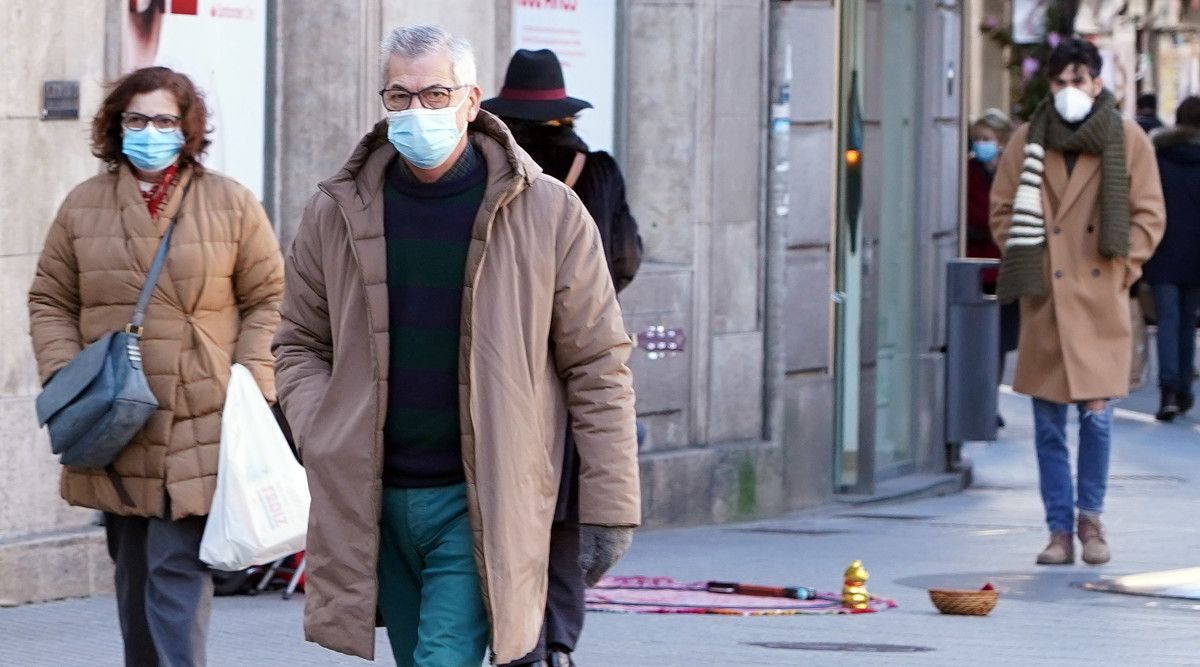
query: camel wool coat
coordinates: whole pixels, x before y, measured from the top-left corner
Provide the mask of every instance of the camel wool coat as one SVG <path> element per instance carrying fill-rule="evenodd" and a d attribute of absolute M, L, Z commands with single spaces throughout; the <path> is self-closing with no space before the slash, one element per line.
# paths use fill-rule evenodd
<path fill-rule="evenodd" d="M 1132 352 L 1132 337 L 1129 290 L 1164 234 L 1165 212 L 1157 162 L 1150 140 L 1138 125 L 1127 119 L 1123 123 L 1129 190 L 1130 243 L 1128 257 L 1108 259 L 1099 254 L 1101 159 L 1098 155 L 1080 154 L 1070 175 L 1062 152 L 1046 149 L 1041 194 L 1046 236 L 1044 279 L 1049 290 L 1045 297 L 1020 299 L 1020 332 L 1013 390 L 1034 397 L 1063 404 L 1128 395 Z M 1001 158 L 991 192 L 991 228 L 998 246 L 1004 249 L 1012 219 L 1012 206 L 1022 167 L 1028 126 L 1016 130 Z"/>
<path fill-rule="evenodd" d="M 544 615 L 550 530 L 561 476 L 568 410 L 580 458 L 580 522 L 635 527 L 641 520 L 632 377 L 626 363 L 633 344 L 625 331 L 598 232 L 579 199 L 563 184 L 543 174 L 495 117 L 483 111 L 469 127 L 469 136 L 487 164 L 485 195 L 476 217 L 465 267 L 458 374 L 463 458 L 476 563 L 491 627 L 491 648 L 497 665 L 520 658 L 536 644 Z M 305 630 L 308 639 L 334 650 L 373 659 L 378 589 L 377 567 L 388 377 L 389 325 L 383 190 L 385 170 L 398 153 L 388 141 L 386 120 L 365 136 L 339 174 L 319 185 L 286 258 L 287 286 L 274 346 L 279 394 L 304 461 L 312 497 L 307 547 Z"/>
<path fill-rule="evenodd" d="M 104 471 L 64 467 L 60 494 L 70 504 L 131 516 L 162 517 L 166 495 L 170 496 L 171 519 L 208 515 L 216 480 L 222 411 L 232 362 L 248 367 L 269 402 L 275 399 L 270 342 L 278 322 L 278 307 L 283 291 L 283 265 L 278 243 L 263 209 L 250 191 L 223 175 L 208 170 L 201 176 L 186 168 L 156 221 L 151 218 L 131 169 L 123 164 L 118 170 L 92 177 L 69 193 L 49 231 L 29 294 L 32 341 L 43 385 L 92 341 L 128 325 L 163 233 L 172 217 L 177 218 L 167 259 L 148 307 L 140 346 L 148 382 L 160 406 L 113 464 L 134 505 L 125 505 Z M 180 201 L 187 183 L 194 180 L 184 203 Z"/>

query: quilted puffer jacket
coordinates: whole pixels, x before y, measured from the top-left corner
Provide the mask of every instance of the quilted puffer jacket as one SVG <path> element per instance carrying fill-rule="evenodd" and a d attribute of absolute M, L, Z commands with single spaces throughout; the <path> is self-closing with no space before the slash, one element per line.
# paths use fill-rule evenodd
<path fill-rule="evenodd" d="M 113 464 L 132 504 L 125 504 L 104 471 L 64 468 L 60 490 L 67 503 L 131 516 L 162 516 L 169 495 L 171 519 L 207 514 L 215 488 L 222 408 L 232 362 L 249 368 L 269 402 L 275 399 L 270 343 L 279 320 L 278 310 L 283 288 L 283 267 L 278 243 L 262 207 L 249 190 L 219 173 L 186 171 L 159 216 L 151 219 L 132 171 L 124 164 L 118 171 L 99 175 L 77 186 L 65 199 L 49 232 L 29 295 L 32 341 L 43 384 L 91 342 L 128 324 L 162 234 L 173 216 L 177 221 L 166 264 L 159 278 L 148 309 L 141 346 L 148 380 L 160 407 Z M 195 179 L 184 201 L 180 202 L 187 182 Z"/>

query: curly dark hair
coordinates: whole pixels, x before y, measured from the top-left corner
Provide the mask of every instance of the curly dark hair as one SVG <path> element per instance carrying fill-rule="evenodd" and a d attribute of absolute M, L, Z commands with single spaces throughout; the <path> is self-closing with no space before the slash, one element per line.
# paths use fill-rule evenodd
<path fill-rule="evenodd" d="M 1059 43 L 1049 55 L 1044 72 L 1049 79 L 1063 73 L 1069 66 L 1080 65 L 1086 68 L 1092 78 L 1096 78 L 1100 75 L 1102 67 L 1102 59 L 1097 47 L 1089 41 L 1075 37 L 1066 39 Z"/>
<path fill-rule="evenodd" d="M 206 137 L 208 112 L 202 95 L 187 76 L 165 67 L 148 67 L 129 73 L 112 84 L 92 123 L 92 154 L 106 163 L 109 171 L 116 171 L 127 159 L 122 152 L 122 133 L 121 116 L 135 95 L 163 89 L 173 94 L 180 108 L 181 126 L 185 141 L 181 149 L 180 166 L 190 166 L 198 173 L 203 173 L 203 168 L 199 161 L 211 142 Z"/>

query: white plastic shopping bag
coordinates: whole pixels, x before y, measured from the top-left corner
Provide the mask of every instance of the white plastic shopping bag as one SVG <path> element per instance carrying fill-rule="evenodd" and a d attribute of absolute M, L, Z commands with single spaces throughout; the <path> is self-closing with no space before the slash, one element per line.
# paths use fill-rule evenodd
<path fill-rule="evenodd" d="M 200 559 L 216 569 L 234 571 L 270 562 L 304 549 L 310 500 L 305 473 L 294 457 L 268 405 L 250 372 L 236 363 L 232 369 L 223 413 L 216 489 L 200 547 Z"/>

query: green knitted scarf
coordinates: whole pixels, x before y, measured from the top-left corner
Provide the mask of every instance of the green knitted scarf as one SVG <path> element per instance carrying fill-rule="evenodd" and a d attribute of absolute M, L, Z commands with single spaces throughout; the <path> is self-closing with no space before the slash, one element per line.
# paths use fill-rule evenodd
<path fill-rule="evenodd" d="M 1014 200 L 1012 223 L 1002 258 L 996 294 L 1002 303 L 1010 303 L 1024 296 L 1042 296 L 1046 294 L 1043 257 L 1046 251 L 1045 223 L 1041 203 L 1045 149 L 1066 153 L 1085 153 L 1101 156 L 1100 217 L 1098 250 L 1105 259 L 1128 256 L 1130 223 L 1128 178 L 1125 157 L 1123 124 L 1112 93 L 1105 89 L 1096 99 L 1093 113 L 1077 128 L 1070 128 L 1054 109 L 1053 97 L 1048 97 L 1039 104 L 1031 119 L 1024 149 L 1025 160 Z"/>

